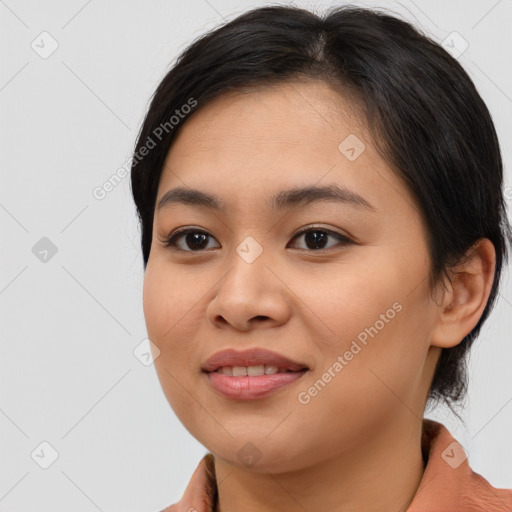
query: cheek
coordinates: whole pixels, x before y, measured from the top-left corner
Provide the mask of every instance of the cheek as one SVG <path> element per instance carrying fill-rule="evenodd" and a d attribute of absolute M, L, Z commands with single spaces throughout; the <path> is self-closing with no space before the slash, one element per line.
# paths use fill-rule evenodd
<path fill-rule="evenodd" d="M 358 339 L 362 342 L 371 335 L 367 331 L 375 332 L 375 324 L 379 335 L 389 330 L 394 318 L 399 315 L 403 298 L 400 292 L 400 277 L 392 266 L 383 269 L 360 262 L 349 266 L 331 267 L 328 274 L 309 275 L 307 280 L 302 280 L 300 299 L 313 314 L 314 323 L 311 327 L 320 337 L 323 351 L 331 348 L 337 351 L 347 349 L 352 339 Z"/>
<path fill-rule="evenodd" d="M 344 269 L 337 272 L 328 280 L 314 281 L 308 279 L 308 284 L 303 289 L 303 299 L 316 320 L 309 328 L 313 343 L 318 347 L 320 359 L 316 379 L 325 372 L 325 379 L 330 381 L 326 388 L 337 388 L 343 399 L 351 402 L 350 396 L 363 397 L 368 406 L 372 403 L 372 408 L 378 409 L 389 400 L 396 401 L 393 392 L 406 395 L 417 382 L 429 346 L 423 333 L 428 331 L 428 317 L 422 314 L 425 305 L 421 295 L 426 292 L 420 287 L 412 294 L 407 269 L 407 262 L 398 260 L 390 253 L 388 257 L 381 252 L 378 266 L 361 263 L 352 267 L 349 273 Z M 327 400 L 340 400 L 335 391 L 323 392 Z M 329 377 L 335 373 L 336 378 Z"/>
<path fill-rule="evenodd" d="M 193 289 L 177 282 L 174 276 L 168 271 L 159 270 L 157 266 L 148 264 L 144 278 L 143 293 L 143 307 L 148 337 L 158 347 L 159 353 L 153 363 L 164 394 L 169 404 L 177 416 L 185 426 L 192 422 L 190 416 L 191 412 L 190 401 L 194 391 L 194 381 L 199 375 L 199 363 L 193 342 L 194 338 L 192 331 L 187 333 L 187 326 L 195 325 L 197 320 L 193 315 L 198 315 L 193 308 L 194 297 L 188 297 L 184 294 L 193 294 Z M 184 343 L 183 340 L 190 340 L 190 343 Z"/>
<path fill-rule="evenodd" d="M 157 265 L 148 263 L 144 279 L 143 292 L 143 308 L 147 332 L 150 339 L 158 348 L 160 352 L 155 361 L 155 367 L 165 390 L 169 384 L 170 375 L 175 375 L 185 369 L 190 363 L 187 354 L 190 349 L 190 344 L 178 343 L 176 334 L 181 330 L 188 320 L 186 313 L 186 302 L 182 295 L 186 289 L 176 283 L 169 271 L 162 271 Z"/>
<path fill-rule="evenodd" d="M 201 290 L 195 286 L 185 272 L 172 272 L 171 269 L 157 263 L 148 262 L 143 285 L 143 308 L 148 334 L 161 344 L 168 344 L 176 333 L 190 322 L 190 317 L 194 315 L 194 307 L 202 296 Z"/>

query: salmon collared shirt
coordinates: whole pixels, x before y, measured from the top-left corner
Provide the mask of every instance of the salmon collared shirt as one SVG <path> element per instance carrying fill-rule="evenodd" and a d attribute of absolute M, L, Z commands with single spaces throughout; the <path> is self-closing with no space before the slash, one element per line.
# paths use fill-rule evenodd
<path fill-rule="evenodd" d="M 406 512 L 512 512 L 512 489 L 495 488 L 479 474 L 470 469 L 465 452 L 462 447 L 442 424 L 432 420 L 423 418 L 422 450 L 426 466 L 417 491 Z M 159 512 L 215 512 L 218 498 L 213 454 L 208 452 L 200 461 L 190 480 L 180 501 Z"/>

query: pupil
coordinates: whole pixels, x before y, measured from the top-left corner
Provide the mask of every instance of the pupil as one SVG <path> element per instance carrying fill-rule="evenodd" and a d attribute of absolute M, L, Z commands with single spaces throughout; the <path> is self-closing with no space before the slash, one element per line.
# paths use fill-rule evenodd
<path fill-rule="evenodd" d="M 189 247 L 193 249 L 196 248 L 202 248 L 202 243 L 203 245 L 207 237 L 205 234 L 197 233 L 188 233 L 186 236 L 186 242 L 189 243 L 190 241 Z"/>
<path fill-rule="evenodd" d="M 324 244 L 321 242 L 325 242 L 326 237 L 326 233 L 321 231 L 308 231 L 310 232 L 306 233 L 305 238 L 306 243 L 309 248 L 309 243 L 316 247 L 313 248 L 323 248 Z M 318 244 L 322 245 L 320 246 L 322 247 L 318 247 Z"/>

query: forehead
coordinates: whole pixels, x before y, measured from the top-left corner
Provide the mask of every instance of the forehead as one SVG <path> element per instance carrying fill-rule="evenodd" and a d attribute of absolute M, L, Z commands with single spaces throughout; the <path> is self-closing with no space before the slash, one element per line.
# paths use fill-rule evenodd
<path fill-rule="evenodd" d="M 269 195 L 278 190 L 295 186 L 341 184 L 368 198 L 372 204 L 378 203 L 378 198 L 371 199 L 385 184 L 403 196 L 403 187 L 376 151 L 365 124 L 359 104 L 350 96 L 344 97 L 328 83 L 318 81 L 292 82 L 222 94 L 193 113 L 180 129 L 167 156 L 159 186 L 159 198 L 169 189 L 176 186 L 215 190 L 239 201 L 250 200 L 259 193 Z"/>
<path fill-rule="evenodd" d="M 345 133 L 357 132 L 361 138 L 369 139 L 359 102 L 355 100 L 353 93 L 346 97 L 327 82 L 311 80 L 296 82 L 286 82 L 267 86 L 251 87 L 247 86 L 240 90 L 224 93 L 212 100 L 192 114 L 183 125 L 173 143 L 173 153 L 181 153 L 191 149 L 195 143 L 203 147 L 224 145 L 232 147 L 246 142 L 243 149 L 248 151 L 251 142 L 254 147 L 260 142 L 266 145 L 294 146 L 307 140 L 316 141 L 327 138 L 326 142 Z"/>

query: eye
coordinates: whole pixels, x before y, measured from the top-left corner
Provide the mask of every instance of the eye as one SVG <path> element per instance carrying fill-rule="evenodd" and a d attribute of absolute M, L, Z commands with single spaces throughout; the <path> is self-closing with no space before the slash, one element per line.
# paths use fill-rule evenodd
<path fill-rule="evenodd" d="M 208 237 L 214 238 L 207 232 L 199 229 L 185 228 L 174 233 L 165 239 L 161 241 L 164 247 L 170 247 L 176 250 L 187 252 L 201 252 L 201 250 L 212 248 L 208 246 Z M 297 239 L 302 236 L 306 235 L 304 239 L 307 246 L 298 248 L 304 250 L 310 249 L 316 251 L 326 250 L 326 243 L 329 237 L 337 238 L 340 245 L 344 246 L 353 243 L 351 239 L 344 235 L 327 229 L 314 226 L 309 226 L 293 236 L 292 241 Z M 179 243 L 184 241 L 184 245 Z"/>
<path fill-rule="evenodd" d="M 189 252 L 197 252 L 209 247 L 204 243 L 211 235 L 205 231 L 188 228 L 177 231 L 164 240 L 162 242 L 165 247 L 171 247 L 174 249 Z M 189 244 L 188 247 L 192 247 L 191 250 L 180 247 L 177 241 L 184 235 L 186 235 L 184 239 L 185 244 Z"/>
<path fill-rule="evenodd" d="M 305 235 L 304 240 L 307 246 L 305 249 L 312 249 L 316 251 L 326 250 L 325 245 L 329 237 L 337 238 L 342 246 L 347 245 L 352 243 L 352 240 L 346 236 L 336 232 L 327 229 L 314 226 L 310 226 L 297 233 L 292 239 L 292 241 Z M 332 248 L 332 245 L 326 248 Z M 304 249 L 303 246 L 299 249 Z"/>

